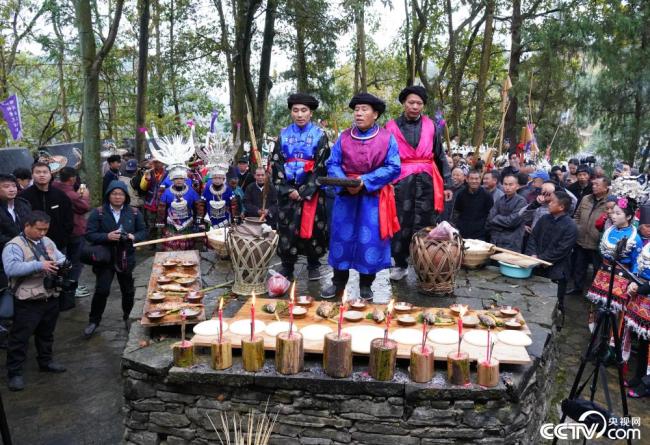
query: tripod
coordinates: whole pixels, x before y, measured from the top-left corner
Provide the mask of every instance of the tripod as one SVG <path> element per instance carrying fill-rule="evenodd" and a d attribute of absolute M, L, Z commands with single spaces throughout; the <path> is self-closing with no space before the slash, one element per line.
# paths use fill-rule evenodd
<path fill-rule="evenodd" d="M 601 377 L 608 408 L 611 412 L 611 402 L 607 385 L 607 379 L 604 365 L 609 355 L 610 331 L 614 335 L 614 351 L 618 375 L 618 381 L 624 418 L 629 417 L 626 392 L 624 385 L 622 352 L 621 339 L 618 332 L 616 314 L 611 305 L 613 294 L 614 281 L 617 270 L 623 273 L 631 280 L 639 284 L 639 280 L 618 261 L 623 248 L 627 242 L 627 238 L 623 238 L 617 244 L 611 263 L 610 278 L 607 299 L 605 306 L 598 309 L 595 327 L 590 339 L 587 349 L 581 360 L 577 374 L 573 382 L 569 397 L 563 402 L 561 424 L 566 420 L 567 414 L 564 402 L 576 401 L 584 389 L 591 381 L 589 401 L 593 404 L 598 384 L 598 378 Z M 594 368 L 590 376 L 581 385 L 581 381 L 587 362 L 593 361 Z M 555 437 L 552 443 L 556 444 L 559 438 Z M 631 440 L 628 436 L 627 443 L 632 444 Z M 585 438 L 583 443 L 587 443 Z"/>

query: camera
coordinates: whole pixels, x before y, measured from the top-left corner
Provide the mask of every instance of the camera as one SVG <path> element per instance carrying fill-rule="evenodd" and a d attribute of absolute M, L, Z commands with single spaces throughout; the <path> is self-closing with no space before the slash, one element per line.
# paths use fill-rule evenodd
<path fill-rule="evenodd" d="M 44 282 L 43 282 L 45 289 L 50 290 L 55 289 L 59 289 L 63 290 L 70 287 L 72 282 L 73 283 L 77 284 L 72 280 L 67 279 L 67 277 L 70 272 L 72 268 L 72 264 L 70 260 L 66 259 L 59 267 L 56 274 L 49 274 L 44 277 Z"/>

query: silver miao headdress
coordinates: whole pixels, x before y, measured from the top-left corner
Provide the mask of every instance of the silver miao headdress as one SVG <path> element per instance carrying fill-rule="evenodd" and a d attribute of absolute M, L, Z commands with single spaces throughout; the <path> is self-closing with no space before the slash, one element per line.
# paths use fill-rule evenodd
<path fill-rule="evenodd" d="M 166 136 L 159 138 L 155 124 L 151 124 L 153 139 L 149 135 L 148 130 L 145 130 L 145 135 L 149 143 L 149 148 L 154 159 L 155 159 L 167 165 L 169 179 L 186 178 L 188 169 L 186 162 L 190 160 L 195 151 L 194 144 L 194 126 L 190 123 L 190 135 L 186 141 L 181 135 L 177 134 L 170 137 Z"/>
<path fill-rule="evenodd" d="M 213 176 L 226 176 L 228 169 L 233 147 L 232 138 L 230 133 L 226 133 L 207 131 L 204 145 L 196 148 L 196 153 L 202 160 Z"/>

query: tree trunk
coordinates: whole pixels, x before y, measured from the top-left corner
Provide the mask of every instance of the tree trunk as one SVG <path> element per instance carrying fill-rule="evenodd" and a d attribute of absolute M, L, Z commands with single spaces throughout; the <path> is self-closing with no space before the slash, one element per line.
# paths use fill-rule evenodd
<path fill-rule="evenodd" d="M 506 115 L 505 124 L 505 133 L 510 140 L 513 147 L 518 143 L 518 127 L 517 123 L 518 103 L 516 91 L 519 77 L 519 67 L 522 55 L 521 30 L 523 19 L 521 12 L 521 0 L 513 0 L 512 4 L 511 33 L 511 49 L 509 63 L 509 74 L 514 87 Z"/>
<path fill-rule="evenodd" d="M 178 120 L 180 114 L 178 98 L 178 90 L 176 82 L 175 52 L 174 30 L 175 24 L 175 0 L 170 0 L 170 13 L 169 17 L 170 27 L 170 32 L 169 36 L 170 42 L 170 56 L 169 60 L 170 74 L 170 79 L 172 94 L 172 101 L 176 118 Z"/>
<path fill-rule="evenodd" d="M 297 82 L 297 91 L 307 93 L 310 91 L 308 81 L 305 43 L 306 37 L 306 31 L 304 24 L 304 17 L 306 13 L 303 3 L 295 0 L 292 2 L 296 32 L 296 52 L 295 67 Z"/>
<path fill-rule="evenodd" d="M 236 124 L 234 116 L 233 107 L 235 100 L 234 66 L 232 56 L 232 46 L 230 42 L 228 29 L 223 10 L 222 1 L 220 0 L 215 0 L 214 2 L 218 12 L 221 31 L 221 44 L 223 52 L 225 53 L 228 77 L 230 113 L 231 123 L 231 127 L 234 131 Z"/>
<path fill-rule="evenodd" d="M 138 0 L 138 10 L 140 18 L 139 22 L 138 51 L 137 78 L 135 137 L 135 156 L 138 161 L 143 161 L 146 150 L 146 142 L 144 134 L 138 129 L 146 127 L 147 99 L 147 86 L 149 29 L 150 11 L 150 0 Z"/>
<path fill-rule="evenodd" d="M 404 43 L 405 49 L 406 67 L 407 71 L 406 76 L 406 86 L 414 85 L 415 77 L 415 56 L 414 52 L 416 47 L 413 44 L 413 53 L 412 55 L 411 32 L 410 16 L 411 12 L 409 6 L 408 0 L 404 0 L 405 15 L 406 19 L 405 24 Z"/>
<path fill-rule="evenodd" d="M 155 34 L 155 51 L 156 49 L 155 65 L 156 87 L 153 92 L 154 104 L 157 115 L 161 119 L 164 115 L 164 88 L 162 88 L 164 75 L 163 72 L 163 66 L 161 54 L 161 42 L 160 19 L 160 3 L 154 0 L 153 7 L 153 19 Z"/>
<path fill-rule="evenodd" d="M 357 42 L 359 71 L 358 69 L 359 77 L 358 92 L 367 92 L 366 56 L 365 33 L 365 16 L 363 4 L 359 4 L 356 16 L 356 32 Z"/>
<path fill-rule="evenodd" d="M 265 24 L 260 60 L 259 77 L 256 106 L 255 124 L 254 126 L 256 137 L 258 140 L 258 147 L 261 147 L 260 141 L 264 133 L 265 127 L 265 119 L 269 93 L 272 86 L 272 82 L 270 76 L 270 70 L 272 50 L 275 33 L 275 20 L 277 12 L 278 0 L 267 0 Z"/>
<path fill-rule="evenodd" d="M 67 105 L 67 95 L 65 85 L 65 78 L 63 64 L 64 64 L 65 48 L 65 44 L 60 27 L 60 21 L 57 13 L 53 10 L 51 15 L 53 27 L 57 40 L 57 65 L 59 89 L 59 93 L 61 112 L 63 122 L 62 126 L 65 142 L 71 142 L 70 126 Z"/>
<path fill-rule="evenodd" d="M 84 143 L 83 170 L 94 203 L 98 205 L 101 201 L 101 175 L 96 174 L 100 169 L 100 153 L 101 147 L 99 121 L 99 73 L 104 59 L 111 49 L 114 42 L 121 17 L 124 0 L 116 0 L 114 17 L 110 27 L 109 33 L 98 53 L 95 42 L 90 0 L 76 0 L 75 5 L 84 80 L 83 109 L 83 139 Z"/>
<path fill-rule="evenodd" d="M 476 111 L 473 134 L 473 145 L 478 153 L 479 147 L 483 143 L 484 134 L 484 111 L 487 80 L 490 63 L 491 50 L 493 34 L 493 19 L 495 8 L 495 0 L 488 0 L 485 15 L 485 25 L 480 64 L 477 92 Z"/>

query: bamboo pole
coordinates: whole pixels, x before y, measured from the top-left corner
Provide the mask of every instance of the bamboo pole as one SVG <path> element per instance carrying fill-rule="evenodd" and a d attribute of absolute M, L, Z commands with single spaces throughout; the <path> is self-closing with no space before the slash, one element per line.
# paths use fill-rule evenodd
<path fill-rule="evenodd" d="M 304 367 L 304 357 L 303 338 L 301 334 L 297 332 L 293 332 L 290 337 L 288 332 L 281 332 L 276 337 L 276 342 L 275 365 L 277 371 L 282 374 L 287 375 L 296 374 L 302 371 Z"/>
<path fill-rule="evenodd" d="M 535 261 L 543 265 L 548 266 L 553 266 L 553 263 L 548 262 L 543 260 L 526 255 L 518 252 L 503 248 L 495 245 L 494 248 L 495 251 L 503 252 L 533 261 Z"/>
<path fill-rule="evenodd" d="M 217 341 L 211 343 L 211 360 L 212 368 L 216 370 L 223 370 L 232 367 L 232 344 L 230 340 L 223 337 L 221 342 Z"/>
<path fill-rule="evenodd" d="M 477 366 L 477 383 L 482 386 L 487 387 L 494 387 L 498 385 L 499 381 L 499 363 L 497 359 L 491 358 L 489 362 L 485 360 L 480 360 Z"/>
<path fill-rule="evenodd" d="M 336 378 L 342 378 L 349 377 L 352 373 L 352 360 L 351 337 L 348 333 L 342 333 L 340 337 L 333 332 L 326 335 L 324 340 L 323 361 L 323 367 L 326 374 L 331 377 Z"/>
<path fill-rule="evenodd" d="M 424 348 L 420 345 L 414 345 L 411 350 L 410 359 L 409 373 L 411 380 L 417 383 L 426 383 L 432 380 L 434 372 L 434 354 L 433 347 L 429 345 L 425 345 Z"/>
<path fill-rule="evenodd" d="M 242 338 L 241 343 L 242 357 L 243 367 L 245 371 L 256 372 L 262 368 L 264 363 L 264 341 L 262 336 L 256 336 L 251 339 L 248 335 L 244 338 Z"/>
<path fill-rule="evenodd" d="M 447 361 L 447 372 L 449 383 L 456 385 L 465 385 L 470 383 L 470 369 L 469 354 L 466 352 L 461 352 L 453 351 L 448 354 Z"/>
<path fill-rule="evenodd" d="M 370 352 L 369 375 L 376 380 L 383 381 L 389 381 L 393 379 L 395 370 L 397 349 L 397 343 L 392 340 L 385 340 L 382 338 L 379 338 L 372 340 Z"/>
<path fill-rule="evenodd" d="M 135 243 L 132 245 L 136 248 L 156 244 L 172 241 L 188 239 L 203 237 L 207 236 L 207 232 L 201 232 L 199 233 L 195 233 L 182 235 L 172 236 L 174 237 L 163 238 Z"/>

